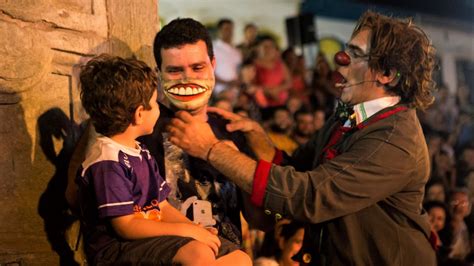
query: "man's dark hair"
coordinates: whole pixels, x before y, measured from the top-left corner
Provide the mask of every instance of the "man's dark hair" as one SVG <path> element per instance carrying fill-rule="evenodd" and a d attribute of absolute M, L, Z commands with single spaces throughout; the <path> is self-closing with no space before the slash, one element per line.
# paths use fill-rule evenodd
<path fill-rule="evenodd" d="M 398 82 L 391 90 L 401 97 L 402 101 L 412 106 L 424 110 L 435 100 L 432 94 L 435 84 L 432 78 L 432 74 L 435 64 L 435 50 L 430 40 L 421 28 L 413 24 L 411 20 L 401 20 L 388 17 L 371 11 L 367 11 L 362 15 L 357 24 L 353 33 L 353 37 L 362 30 L 367 29 L 371 30 L 371 36 L 369 56 L 369 67 L 374 70 L 389 73 L 390 70 L 395 69 L 399 78 Z"/>
<path fill-rule="evenodd" d="M 277 43 L 274 37 L 268 34 L 262 34 L 258 36 L 256 41 L 258 45 L 259 44 L 260 44 L 265 41 L 270 41 L 274 43 L 276 47 L 278 47 Z"/>
<path fill-rule="evenodd" d="M 310 109 L 305 107 L 301 107 L 301 108 L 297 110 L 294 114 L 293 118 L 295 122 L 297 122 L 297 118 L 302 115 L 309 115 L 314 116 L 313 111 Z"/>
<path fill-rule="evenodd" d="M 221 29 L 222 26 L 226 24 L 233 24 L 233 21 L 231 19 L 227 18 L 223 18 L 219 20 L 217 24 L 217 28 L 220 29 Z"/>
<path fill-rule="evenodd" d="M 277 112 L 282 111 L 286 112 L 290 114 L 290 112 L 287 107 L 283 105 L 284 106 L 279 106 L 273 107 L 271 111 L 272 111 L 272 117 L 274 118 Z"/>
<path fill-rule="evenodd" d="M 244 68 L 242 67 L 250 66 L 254 66 L 255 64 L 254 60 L 255 62 L 255 60 L 251 58 L 247 58 L 244 60 L 243 61 L 240 66 L 240 69 Z"/>
<path fill-rule="evenodd" d="M 257 28 L 257 26 L 253 23 L 249 23 L 245 25 L 244 30 L 245 31 L 251 28 Z"/>
<path fill-rule="evenodd" d="M 118 57 L 103 54 L 92 59 L 88 63 L 81 67 L 80 80 L 80 86 L 81 90 L 80 95 L 82 104 L 87 113 L 88 113 L 97 132 L 101 134 L 109 137 L 125 131 L 130 124 L 134 122 L 134 115 L 137 108 L 142 105 L 147 110 L 152 109 L 149 104 L 150 100 L 157 88 L 157 76 L 155 71 L 143 62 L 135 59 L 125 59 Z"/>
<path fill-rule="evenodd" d="M 190 18 L 178 18 L 173 20 L 162 28 L 157 34 L 154 40 L 153 50 L 158 69 L 161 69 L 162 58 L 161 55 L 161 49 L 179 48 L 187 44 L 195 44 L 201 40 L 206 43 L 208 55 L 211 60 L 214 58 L 212 40 L 207 29 L 199 22 Z"/>

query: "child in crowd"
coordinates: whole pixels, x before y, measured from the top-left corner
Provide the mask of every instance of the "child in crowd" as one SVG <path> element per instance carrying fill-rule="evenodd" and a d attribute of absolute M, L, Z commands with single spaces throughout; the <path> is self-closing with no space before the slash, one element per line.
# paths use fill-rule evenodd
<path fill-rule="evenodd" d="M 228 241 L 218 238 L 215 228 L 207 228 L 194 224 L 165 200 L 171 189 L 160 175 L 157 164 L 146 148 L 134 139 L 152 133 L 160 112 L 157 100 L 157 77 L 155 72 L 142 61 L 102 55 L 93 59 L 82 67 L 80 76 L 82 105 L 90 116 L 92 123 L 99 134 L 77 174 L 83 229 L 85 238 L 85 249 L 89 262 L 94 265 L 169 265 L 173 264 L 188 265 L 250 265 L 249 257 Z"/>
<path fill-rule="evenodd" d="M 254 266 L 298 266 L 300 263 L 292 259 L 300 250 L 303 244 L 303 240 L 305 231 L 304 223 L 284 219 L 275 225 L 274 230 L 266 233 L 259 253 L 259 257 L 254 261 Z"/>
<path fill-rule="evenodd" d="M 438 264 L 443 265 L 447 262 L 450 251 L 450 247 L 452 239 L 452 235 L 451 220 L 449 211 L 447 206 L 444 202 L 438 201 L 429 201 L 424 204 L 424 207 L 428 214 L 432 232 L 436 236 L 435 241 L 436 239 L 437 256 Z"/>

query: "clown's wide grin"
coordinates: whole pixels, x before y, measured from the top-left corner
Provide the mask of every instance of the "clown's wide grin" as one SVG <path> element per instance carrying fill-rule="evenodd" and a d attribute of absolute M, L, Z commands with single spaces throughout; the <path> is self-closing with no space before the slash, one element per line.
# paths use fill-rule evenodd
<path fill-rule="evenodd" d="M 208 90 L 196 84 L 189 83 L 187 84 L 177 84 L 165 90 L 172 97 L 182 101 L 189 101 L 194 99 L 198 97 L 207 91 Z"/>

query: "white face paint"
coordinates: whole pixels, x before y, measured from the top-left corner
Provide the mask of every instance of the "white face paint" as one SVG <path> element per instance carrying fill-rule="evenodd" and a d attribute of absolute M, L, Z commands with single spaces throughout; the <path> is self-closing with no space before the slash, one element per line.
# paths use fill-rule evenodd
<path fill-rule="evenodd" d="M 186 44 L 182 46 L 166 49 L 161 49 L 162 60 L 160 77 L 163 90 L 165 95 L 173 106 L 178 109 L 190 111 L 192 113 L 197 113 L 204 109 L 210 98 L 215 85 L 214 69 L 215 63 L 214 59 L 210 60 L 207 50 L 207 46 L 205 42 L 201 40 L 193 44 Z"/>
<path fill-rule="evenodd" d="M 373 92 L 376 85 L 376 76 L 374 72 L 370 70 L 367 59 L 367 55 L 370 50 L 370 37 L 371 31 L 365 28 L 355 35 L 350 41 L 346 50 L 348 55 L 351 57 L 350 64 L 338 67 L 337 71 L 343 76 L 343 80 L 336 84 L 336 88 L 340 93 L 340 101 L 353 105 L 373 99 L 375 97 Z"/>

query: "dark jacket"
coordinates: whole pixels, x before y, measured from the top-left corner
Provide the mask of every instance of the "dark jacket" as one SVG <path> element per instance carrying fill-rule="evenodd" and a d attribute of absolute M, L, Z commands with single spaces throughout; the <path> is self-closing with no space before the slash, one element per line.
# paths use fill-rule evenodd
<path fill-rule="evenodd" d="M 264 208 L 280 215 L 311 223 L 314 228 L 321 226 L 324 232 L 321 241 L 321 253 L 327 265 L 436 265 L 435 253 L 429 242 L 430 230 L 427 216 L 422 209 L 424 187 L 429 177 L 429 156 L 422 130 L 414 109 L 409 109 L 397 113 L 346 136 L 338 148 L 340 155 L 329 161 L 322 163 L 320 157 L 323 148 L 336 124 L 332 117 L 329 122 L 309 143 L 296 151 L 288 162 L 291 166 L 272 166 L 264 198 Z M 374 114 L 368 121 L 378 115 Z"/>

